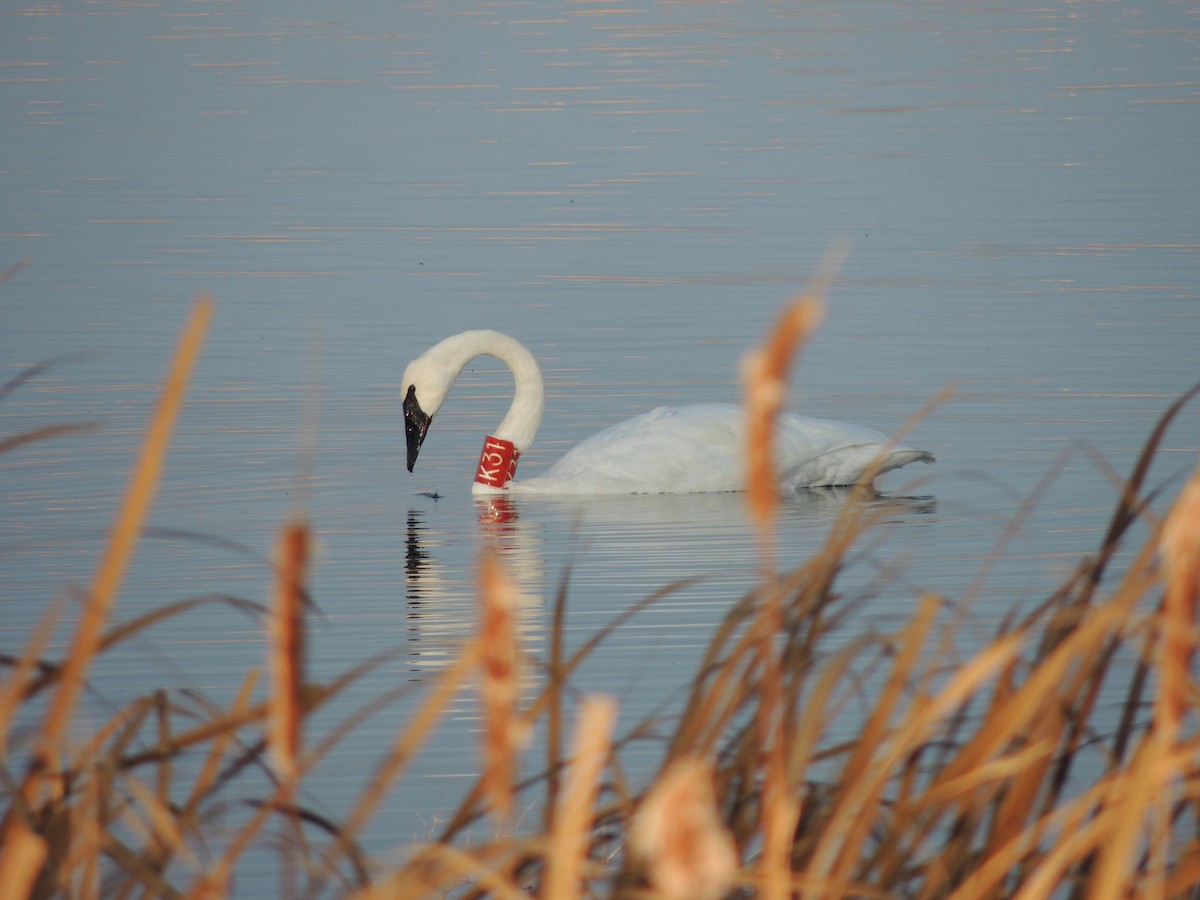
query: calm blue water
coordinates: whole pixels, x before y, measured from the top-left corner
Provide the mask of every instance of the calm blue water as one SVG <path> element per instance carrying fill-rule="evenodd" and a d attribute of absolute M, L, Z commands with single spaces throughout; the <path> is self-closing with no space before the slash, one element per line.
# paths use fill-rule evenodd
<path fill-rule="evenodd" d="M 466 490 L 480 441 L 508 404 L 508 376 L 487 362 L 471 369 L 439 416 L 414 477 L 405 472 L 397 380 L 406 361 L 442 336 L 469 327 L 498 327 L 523 339 L 542 360 L 550 391 L 545 425 L 521 472 L 529 475 L 594 429 L 660 404 L 736 399 L 738 362 L 837 239 L 852 245 L 822 329 L 797 366 L 792 407 L 894 431 L 948 382 L 958 394 L 914 426 L 909 441 L 938 453 L 935 468 L 893 473 L 882 484 L 887 515 L 846 585 L 876 596 L 863 628 L 902 621 L 921 589 L 973 600 L 974 641 L 1015 602 L 1033 603 L 1099 539 L 1116 496 L 1111 473 L 1128 471 L 1157 414 L 1200 377 L 1200 4 L 1185 2 L 1054 3 L 1024 8 L 965 2 L 834 2 L 793 4 L 365 4 L 257 3 L 41 4 L 0 12 L 0 265 L 32 261 L 0 290 L 0 381 L 42 360 L 75 354 L 0 401 L 0 438 L 49 423 L 99 420 L 100 429 L 0 454 L 0 650 L 14 653 L 50 599 L 69 597 L 90 577 L 175 337 L 197 292 L 212 291 L 218 312 L 176 439 L 152 524 L 118 609 L 123 618 L 196 594 L 268 597 L 275 532 L 288 513 L 305 511 L 321 538 L 315 577 L 314 677 L 327 678 L 388 647 L 396 654 L 353 695 L 362 699 L 437 671 L 474 624 L 473 559 L 482 540 L 498 539 L 528 594 L 527 639 L 541 653 L 551 598 L 570 564 L 569 638 L 576 645 L 628 605 L 679 577 L 707 575 L 612 636 L 578 678 L 579 688 L 616 694 L 626 726 L 679 697 L 713 625 L 750 581 L 754 549 L 736 496 L 520 503 L 500 522 Z M 226 699 L 263 647 L 260 623 L 215 605 L 139 639 L 96 671 L 97 686 L 117 705 L 155 684 L 192 687 Z M 381 846 L 425 835 L 462 794 L 474 765 L 472 703 L 465 697 L 416 772 L 381 819 Z M 333 759 L 312 803 L 337 813 L 403 719 L 401 708 L 371 719 Z M 794 502 L 782 515 L 781 561 L 798 564 L 819 546 L 843 497 L 824 493 Z M 1200 413 L 1189 411 L 1169 434 L 1154 481 L 1191 469 L 1200 443 Z M 1065 458 L 1061 473 L 984 583 L 977 579 L 1023 499 Z M 177 535 L 179 529 L 242 544 L 244 553 Z M 653 748 L 629 751 L 633 770 L 653 759 Z M 304 448 L 318 448 L 309 478 Z"/>

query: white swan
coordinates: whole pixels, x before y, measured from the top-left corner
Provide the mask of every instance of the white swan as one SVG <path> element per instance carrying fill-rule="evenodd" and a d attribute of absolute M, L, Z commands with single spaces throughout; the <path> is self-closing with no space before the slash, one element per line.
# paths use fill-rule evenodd
<path fill-rule="evenodd" d="M 714 403 L 657 409 L 616 424 L 580 442 L 539 477 L 511 481 L 519 456 L 531 446 L 544 414 L 544 389 L 541 371 L 533 355 L 516 339 L 488 329 L 457 333 L 430 348 L 407 366 L 403 376 L 408 471 L 412 471 L 431 421 L 460 373 L 471 360 L 485 354 L 507 363 L 515 378 L 515 398 L 499 427 L 485 441 L 472 491 L 478 493 L 511 492 L 553 494 L 688 493 L 743 490 L 744 486 L 744 411 L 739 405 Z M 776 442 L 778 475 L 784 489 L 856 484 L 879 454 L 887 451 L 876 475 L 915 461 L 934 462 L 933 454 L 904 446 L 890 446 L 886 436 L 867 427 L 830 420 L 786 414 L 779 418 Z"/>

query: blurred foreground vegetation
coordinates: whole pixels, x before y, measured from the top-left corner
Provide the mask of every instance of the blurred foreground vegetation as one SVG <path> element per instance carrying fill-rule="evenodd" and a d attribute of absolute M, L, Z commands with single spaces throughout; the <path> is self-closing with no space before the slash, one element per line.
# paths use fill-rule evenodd
<path fill-rule="evenodd" d="M 329 820 L 300 803 L 307 775 L 372 708 L 356 710 L 330 733 L 316 733 L 309 720 L 380 660 L 369 661 L 330 684 L 310 684 L 305 677 L 309 526 L 296 520 L 280 528 L 275 597 L 261 610 L 269 625 L 265 691 L 253 671 L 230 706 L 197 703 L 166 688 L 151 690 L 80 734 L 79 712 L 90 669 L 105 652 L 168 616 L 189 615 L 195 600 L 120 623 L 114 615 L 124 577 L 158 485 L 167 444 L 211 314 L 212 302 L 202 297 L 180 340 L 119 514 L 61 659 L 43 655 L 59 622 L 52 611 L 21 648 L 5 648 L 0 696 L 4 817 L 0 845 L 0 893 L 5 897 L 221 897 L 237 893 L 238 866 L 265 846 L 279 863 L 279 895 L 306 897 L 538 896 L 915 898 L 1200 896 L 1200 747 L 1195 726 L 1199 697 L 1192 672 L 1200 562 L 1200 470 L 1160 521 L 1150 510 L 1159 489 L 1144 483 L 1162 435 L 1196 388 L 1165 412 L 1118 497 L 1101 543 L 1051 595 L 1025 603 L 1033 611 L 1002 623 L 984 650 L 963 656 L 954 640 L 962 611 L 953 598 L 922 596 L 904 627 L 846 642 L 829 640 L 853 605 L 835 589 L 853 546 L 874 524 L 871 503 L 847 502 L 820 553 L 793 572 L 774 569 L 769 433 L 788 362 L 816 322 L 814 297 L 790 305 L 748 370 L 750 506 L 762 547 L 758 587 L 731 606 L 700 661 L 683 712 L 672 722 L 662 766 L 646 787 L 631 785 L 620 768 L 620 747 L 664 723 L 616 736 L 614 700 L 573 693 L 571 676 L 597 642 L 672 588 L 651 594 L 570 656 L 563 649 L 564 590 L 558 597 L 547 657 L 534 660 L 521 649 L 514 620 L 515 588 L 495 553 L 479 559 L 479 628 L 454 661 L 432 681 L 340 822 Z M 456 694 L 478 690 L 483 717 L 479 779 L 427 842 L 388 862 L 370 857 L 359 842 Z M 829 725 L 850 703 L 862 711 L 858 737 L 835 741 Z M 228 796 L 252 773 L 267 788 L 248 808 Z M 545 736 L 545 760 L 518 760 L 535 725 Z M 522 701 L 517 685 L 534 666 L 541 692 Z M 59 434 L 52 430 L 7 438 L 0 451 Z M 1141 547 L 1126 546 L 1138 521 L 1150 536 Z M 37 372 L 30 370 L 0 389 L 0 399 Z M 518 782 L 518 768 L 540 773 Z"/>

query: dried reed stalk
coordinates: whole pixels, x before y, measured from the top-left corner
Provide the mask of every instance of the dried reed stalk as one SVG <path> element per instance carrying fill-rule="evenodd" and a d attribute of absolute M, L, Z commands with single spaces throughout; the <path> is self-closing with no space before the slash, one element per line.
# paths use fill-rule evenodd
<path fill-rule="evenodd" d="M 566 630 L 567 590 L 569 575 L 569 565 L 562 576 L 556 595 L 550 634 L 550 652 L 545 668 L 546 687 L 535 704 L 544 697 L 546 710 L 544 731 L 546 786 L 546 797 L 543 810 L 542 831 L 547 832 L 552 831 L 561 783 L 561 772 L 559 766 L 563 737 L 563 700 L 567 674 L 564 664 L 564 646 Z"/>
<path fill-rule="evenodd" d="M 481 555 L 478 575 L 481 618 L 479 642 L 481 655 L 481 701 L 484 715 L 482 792 L 498 824 L 503 827 L 510 823 L 514 805 L 514 784 L 518 753 L 528 739 L 529 730 L 517 708 L 519 696 L 522 661 L 517 631 L 516 613 L 519 606 L 519 590 L 507 575 L 495 550 L 489 548 Z"/>
<path fill-rule="evenodd" d="M 82 780 L 82 802 L 77 802 L 70 811 L 69 855 L 60 868 L 59 876 L 64 884 L 71 873 L 75 874 L 74 881 L 70 888 L 71 893 L 83 900 L 100 900 L 101 862 L 107 845 L 113 844 L 105 806 L 111 801 L 113 776 L 99 765 L 89 764 Z M 124 815 L 123 821 L 133 817 Z"/>
<path fill-rule="evenodd" d="M 1116 768 L 1074 799 L 1052 807 L 1047 800 L 1055 795 L 1047 766 L 1050 756 L 1072 751 L 1065 743 L 1065 721 L 1089 710 L 1082 688 L 1091 666 L 1109 640 L 1131 626 L 1133 608 L 1150 584 L 1144 578 L 1149 559 L 1145 553 L 1133 564 L 1125 586 L 1104 604 L 1088 608 L 1075 627 L 1038 662 L 1019 689 L 1006 689 L 955 757 L 938 771 L 931 788 L 913 803 L 913 810 L 942 801 L 945 792 L 959 793 L 959 787 L 990 774 L 1009 781 L 992 817 L 994 823 L 978 861 L 965 873 L 954 898 L 992 897 L 1000 888 L 1000 881 L 1017 873 L 1026 897 L 1047 897 L 1071 866 L 1082 863 L 1100 848 L 1113 862 L 1130 848 L 1144 820 L 1141 811 L 1122 806 L 1130 798 L 1154 790 L 1132 767 Z M 1087 874 L 1089 884 L 1117 887 L 1130 875 L 1116 864 L 1107 875 Z M 1040 807 L 1033 802 L 1040 792 L 1047 796 Z M 1053 615 L 1044 628 L 1057 629 Z M 1130 830 L 1124 838 L 1117 833 L 1127 825 Z M 1134 760 L 1143 758 L 1144 741 Z M 1045 847 L 1049 835 L 1060 836 Z"/>
<path fill-rule="evenodd" d="M 142 860 L 159 867 L 168 854 L 184 853 L 194 865 L 197 861 L 190 854 L 182 832 L 182 825 L 170 803 L 169 796 L 165 802 L 138 779 L 126 776 L 121 783 L 122 790 L 127 791 L 143 812 L 143 817 L 136 817 L 134 807 L 130 806 L 124 817 L 124 822 L 131 832 L 141 836 L 144 846 L 138 857 Z"/>
<path fill-rule="evenodd" d="M 0 847 L 0 884 L 8 897 L 21 898 L 33 896 L 33 887 L 48 856 L 48 842 L 32 831 L 18 818 L 13 818 L 7 827 L 3 843 Z"/>
<path fill-rule="evenodd" d="M 733 887 L 738 869 L 738 857 L 732 836 L 722 823 L 716 804 L 712 765 L 694 757 L 686 757 L 674 761 L 655 782 L 642 802 L 630 828 L 629 841 L 631 851 L 644 860 L 652 887 L 666 900 L 719 900 Z"/>
<path fill-rule="evenodd" d="M 1162 849 L 1151 846 L 1148 873 L 1139 885 L 1133 861 L 1147 837 L 1170 834 L 1171 807 L 1186 778 L 1196 772 L 1197 750 L 1178 740 L 1184 715 L 1194 705 L 1195 684 L 1188 671 L 1197 645 L 1196 617 L 1200 583 L 1200 470 L 1199 466 L 1174 504 L 1162 526 L 1158 544 L 1166 585 L 1159 618 L 1158 685 L 1151 732 L 1138 746 L 1123 777 L 1113 784 L 1104 812 L 1088 825 L 1096 832 L 1097 857 L 1094 872 L 1095 884 L 1117 893 L 1135 889 L 1163 897 L 1167 873 Z"/>
<path fill-rule="evenodd" d="M 42 614 L 34 631 L 26 641 L 22 654 L 6 681 L 0 688 L 0 761 L 7 761 L 9 754 L 8 740 L 14 715 L 24 700 L 34 680 L 34 673 L 42 652 L 50 640 L 58 623 L 61 612 L 60 604 L 54 604 Z"/>
<path fill-rule="evenodd" d="M 470 882 L 474 889 L 467 897 L 494 897 L 500 900 L 528 900 L 529 894 L 512 885 L 508 879 L 493 870 L 494 863 L 489 857 L 489 846 L 483 846 L 470 853 L 447 844 L 431 843 L 418 848 L 418 867 L 411 864 L 403 870 L 381 878 L 361 891 L 352 895 L 351 900 L 424 900 L 453 893 L 447 886 L 456 883 Z M 419 873 L 414 874 L 414 868 L 420 868 Z"/>
<path fill-rule="evenodd" d="M 601 696 L 589 696 L 582 701 L 574 736 L 569 775 L 563 792 L 554 830 L 549 837 L 545 871 L 540 896 L 545 900 L 568 900 L 582 895 L 584 872 L 588 857 L 593 818 L 592 811 L 599 793 L 600 777 L 609 755 L 610 739 L 617 715 L 617 704 L 612 698 Z"/>
<path fill-rule="evenodd" d="M 829 889 L 835 897 L 844 892 L 849 884 L 854 864 L 868 835 L 887 782 L 902 761 L 919 748 L 935 728 L 1015 658 L 1021 647 L 1021 635 L 1007 635 L 997 640 L 957 670 L 938 693 L 920 700 L 910 708 L 889 737 L 882 744 L 861 778 L 849 783 L 814 852 L 810 875 L 829 880 Z"/>
<path fill-rule="evenodd" d="M 94 430 L 100 426 L 94 422 L 81 422 L 77 423 L 61 423 L 37 428 L 0 440 L 0 455 L 28 444 L 72 434 L 78 434 Z"/>
<path fill-rule="evenodd" d="M 171 433 L 183 403 L 184 395 L 211 319 L 213 306 L 211 297 L 204 295 L 197 298 L 189 321 L 183 331 L 148 430 L 140 457 L 132 473 L 123 507 L 114 524 L 106 551 L 95 574 L 59 684 L 41 731 L 39 748 L 34 760 L 33 781 L 27 781 L 24 792 L 27 802 L 35 806 L 40 780 L 37 773 L 47 773 L 54 768 L 58 750 L 93 658 L 100 644 L 103 630 L 149 513 L 164 466 Z"/>
<path fill-rule="evenodd" d="M 235 737 L 235 728 L 229 727 L 218 731 L 213 736 L 203 765 L 197 775 L 189 795 L 182 808 L 183 817 L 192 818 L 196 813 L 200 804 L 215 784 L 221 762 L 229 745 Z M 258 670 L 251 670 L 247 675 L 230 709 L 230 717 L 236 720 L 244 716 L 249 707 L 249 702 L 258 679 Z"/>
<path fill-rule="evenodd" d="M 339 839 L 342 844 L 355 840 L 372 817 L 406 767 L 426 740 L 431 736 L 450 701 L 479 664 L 481 649 L 476 640 L 465 647 L 461 656 L 451 665 L 440 673 L 429 689 L 423 702 L 398 733 L 392 749 L 377 768 L 344 822 Z"/>
<path fill-rule="evenodd" d="M 1178 732 L 1187 703 L 1190 663 L 1195 653 L 1197 640 L 1196 625 L 1197 602 L 1200 597 L 1200 467 L 1199 465 L 1173 506 L 1164 523 L 1159 543 L 1166 585 L 1161 623 L 1160 686 L 1155 716 L 1159 739 L 1170 743 Z"/>
<path fill-rule="evenodd" d="M 64 739 L 93 659 L 103 645 L 103 631 L 138 542 L 160 480 L 171 436 L 212 315 L 212 299 L 203 295 L 196 300 L 190 320 L 183 330 L 144 439 L 142 450 L 131 474 L 122 508 L 116 518 L 84 604 L 66 660 L 57 674 L 58 685 L 42 724 L 27 773 L 6 816 L 1 843 L 28 849 L 31 842 L 22 839 L 19 832 L 28 827 L 17 812 L 35 815 L 45 838 L 40 890 L 56 890 L 69 876 L 71 865 L 65 862 L 72 822 L 92 823 L 98 811 L 90 817 L 55 805 L 63 797 L 64 783 L 59 768 Z M 89 843 L 75 839 L 75 847 L 85 855 L 82 894 L 89 895 L 88 885 L 98 883 L 98 850 L 88 852 Z M 97 769 L 91 763 L 72 766 L 73 770 L 82 774 L 85 791 L 94 787 Z M 83 824 L 85 832 L 96 826 Z M 22 872 L 16 871 L 13 878 L 22 878 Z M 89 846 L 99 848 L 99 840 Z"/>
<path fill-rule="evenodd" d="M 957 754 L 938 774 L 938 781 L 949 781 L 984 764 L 986 760 L 1000 754 L 1014 741 L 1024 737 L 1035 719 L 1043 715 L 1046 703 L 1059 703 L 1061 686 L 1067 682 L 1081 660 L 1089 660 L 1098 653 L 1105 639 L 1117 632 L 1127 623 L 1132 601 L 1137 598 L 1132 597 L 1092 609 L 1071 634 L 1057 645 L 1054 650 L 1033 669 L 1023 685 L 995 707 Z M 1017 639 L 1024 631 L 998 639 L 997 643 Z"/>
<path fill-rule="evenodd" d="M 900 707 L 905 686 L 909 683 L 926 649 L 927 639 L 939 607 L 937 598 L 927 595 L 919 605 L 908 626 L 897 637 L 891 673 L 862 729 L 842 773 L 842 780 L 847 783 L 855 783 L 867 776 L 871 759 L 887 736 L 890 719 Z"/>
<path fill-rule="evenodd" d="M 309 530 L 303 522 L 291 522 L 283 528 L 280 538 L 276 590 L 270 617 L 270 642 L 269 665 L 272 676 L 272 687 L 268 702 L 269 707 L 267 741 L 276 769 L 286 782 L 293 782 L 297 773 L 297 761 L 302 745 L 303 699 L 305 663 L 305 628 L 306 576 L 309 552 Z"/>
<path fill-rule="evenodd" d="M 768 732 L 767 755 L 763 788 L 761 825 L 763 834 L 763 843 L 760 864 L 762 879 L 762 896 L 768 900 L 786 900 L 791 894 L 791 849 L 801 808 L 787 777 L 786 761 L 787 757 L 786 738 L 781 731 L 772 737 Z"/>
<path fill-rule="evenodd" d="M 764 897 L 768 900 L 783 900 L 790 892 L 790 846 L 799 811 L 786 777 L 787 750 L 782 726 L 781 675 L 774 641 L 782 626 L 781 598 L 774 577 L 774 520 L 779 498 L 774 462 L 776 419 L 785 402 L 789 367 L 798 348 L 814 332 L 822 316 L 823 286 L 800 295 L 786 307 L 762 346 L 749 352 L 743 362 L 743 373 L 746 420 L 747 505 L 758 532 L 763 598 L 759 619 L 755 626 L 761 671 L 758 717 L 759 740 L 767 756 L 762 808 L 763 846 L 761 858 Z"/>

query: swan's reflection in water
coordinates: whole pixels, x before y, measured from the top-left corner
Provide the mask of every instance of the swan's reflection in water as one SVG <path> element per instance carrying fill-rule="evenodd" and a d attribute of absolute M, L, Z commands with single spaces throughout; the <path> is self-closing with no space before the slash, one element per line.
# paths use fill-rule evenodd
<path fill-rule="evenodd" d="M 430 510 L 411 508 L 407 515 L 405 581 L 408 659 L 410 672 L 416 677 L 443 668 L 455 658 L 464 642 L 475 635 L 478 623 L 477 564 L 479 550 L 487 545 L 503 560 L 505 573 L 515 587 L 513 599 L 518 634 L 526 653 L 538 653 L 544 632 L 542 590 L 545 568 L 541 522 L 531 518 L 522 520 L 513 508 L 505 508 L 506 498 L 499 498 L 477 506 L 478 529 L 466 562 L 447 563 L 447 559 L 462 560 L 461 549 L 449 545 L 462 542 L 462 536 L 442 532 L 430 525 Z M 444 548 L 448 551 L 445 558 L 437 551 Z"/>
<path fill-rule="evenodd" d="M 406 615 L 408 622 L 408 652 L 411 669 L 415 672 L 440 668 L 450 660 L 453 643 L 458 635 L 447 629 L 434 612 L 444 598 L 448 599 L 460 592 L 460 585 L 447 581 L 443 566 L 435 551 L 440 542 L 431 532 L 426 520 L 427 510 L 409 509 L 406 522 L 406 550 L 405 573 Z"/>
<path fill-rule="evenodd" d="M 699 646 L 732 603 L 753 583 L 756 556 L 753 531 L 748 525 L 742 493 L 571 497 L 504 496 L 473 500 L 476 529 L 470 553 L 449 545 L 467 538 L 438 531 L 430 525 L 430 509 L 409 509 L 406 540 L 406 601 L 411 669 L 415 677 L 442 667 L 455 657 L 461 642 L 474 634 L 478 621 L 474 559 L 483 546 L 494 548 L 519 590 L 518 627 L 527 652 L 539 657 L 546 643 L 552 607 L 564 570 L 571 569 L 568 593 L 569 626 L 576 634 L 568 643 L 578 645 L 622 610 L 668 584 L 699 575 L 702 580 L 639 618 L 633 630 L 656 631 L 654 653 L 668 653 L 687 645 L 687 655 L 676 662 L 692 664 Z M 862 503 L 881 528 L 902 528 L 936 512 L 936 499 L 929 496 L 855 495 L 850 487 L 803 490 L 787 498 L 778 515 L 780 566 L 799 565 L 820 548 L 831 524 L 847 503 Z M 624 637 L 617 632 L 606 643 L 618 649 Z M 446 559 L 471 560 L 451 566 Z"/>

